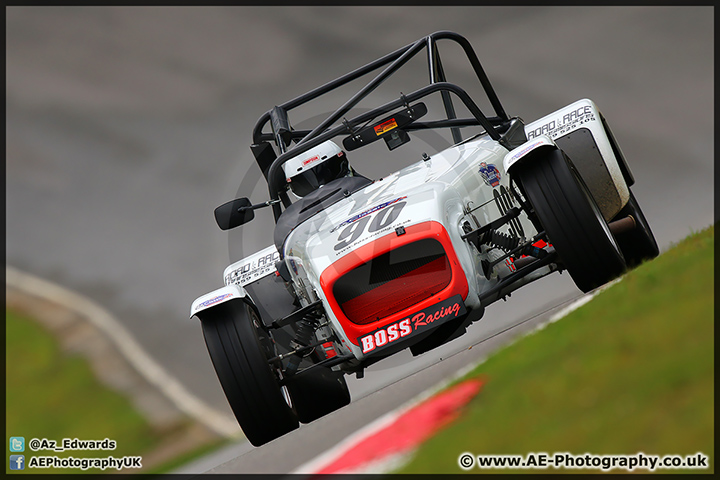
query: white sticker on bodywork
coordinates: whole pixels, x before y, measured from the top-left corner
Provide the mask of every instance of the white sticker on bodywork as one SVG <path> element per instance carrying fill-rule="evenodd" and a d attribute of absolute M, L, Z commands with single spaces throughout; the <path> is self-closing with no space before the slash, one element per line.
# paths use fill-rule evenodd
<path fill-rule="evenodd" d="M 570 105 L 526 126 L 526 134 L 528 139 L 533 139 L 542 135 L 546 135 L 553 139 L 566 134 L 582 125 L 598 122 L 597 108 L 591 100 L 583 99 Z"/>
<path fill-rule="evenodd" d="M 196 299 L 191 306 L 190 316 L 196 315 L 199 312 L 236 298 L 244 298 L 247 294 L 243 287 L 236 285 L 229 285 L 204 295 Z"/>
<path fill-rule="evenodd" d="M 275 246 L 272 245 L 227 267 L 223 274 L 225 285 L 236 284 L 244 286 L 268 275 L 275 273 L 275 263 L 281 259 Z"/>
<path fill-rule="evenodd" d="M 546 135 L 541 135 L 523 144 L 507 153 L 504 158 L 503 165 L 506 172 L 510 169 L 511 166 L 519 160 L 538 148 L 545 146 L 549 146 L 556 147 L 555 143 Z"/>

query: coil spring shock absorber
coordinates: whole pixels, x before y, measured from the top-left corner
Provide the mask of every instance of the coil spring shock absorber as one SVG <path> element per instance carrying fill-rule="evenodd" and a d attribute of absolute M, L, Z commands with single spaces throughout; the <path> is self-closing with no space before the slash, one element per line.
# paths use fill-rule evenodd
<path fill-rule="evenodd" d="M 313 335 L 317 327 L 320 317 L 319 313 L 313 312 L 308 312 L 298 323 L 298 327 L 295 333 L 295 337 L 289 344 L 296 350 L 290 357 L 289 362 L 285 373 L 289 376 L 294 375 L 297 371 L 303 357 L 308 355 L 313 351 L 311 350 L 304 354 L 299 353 L 303 348 L 311 344 L 313 339 Z"/>
<path fill-rule="evenodd" d="M 521 240 L 513 236 L 492 230 L 484 233 L 480 238 L 478 243 L 498 247 L 507 253 L 518 247 Z"/>

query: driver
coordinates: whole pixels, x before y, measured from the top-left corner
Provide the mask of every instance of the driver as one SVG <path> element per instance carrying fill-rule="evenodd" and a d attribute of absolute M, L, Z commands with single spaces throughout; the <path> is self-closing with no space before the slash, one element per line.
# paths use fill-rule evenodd
<path fill-rule="evenodd" d="M 353 176 L 354 172 L 350 166 L 345 153 L 333 142 L 329 140 L 289 160 L 282 165 L 285 174 L 288 187 L 297 197 L 301 198 L 333 180 L 346 176 Z"/>

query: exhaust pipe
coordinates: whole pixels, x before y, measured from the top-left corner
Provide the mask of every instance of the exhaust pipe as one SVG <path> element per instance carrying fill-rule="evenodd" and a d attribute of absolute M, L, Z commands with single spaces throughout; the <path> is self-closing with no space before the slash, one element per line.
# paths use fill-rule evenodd
<path fill-rule="evenodd" d="M 635 229 L 637 225 L 635 220 L 631 215 L 626 217 L 609 223 L 608 226 L 612 234 L 615 235 L 621 234 Z"/>

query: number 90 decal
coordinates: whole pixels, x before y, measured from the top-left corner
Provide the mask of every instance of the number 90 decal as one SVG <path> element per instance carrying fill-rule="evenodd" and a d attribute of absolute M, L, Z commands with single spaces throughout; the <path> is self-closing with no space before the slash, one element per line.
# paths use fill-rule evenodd
<path fill-rule="evenodd" d="M 338 237 L 338 242 L 334 247 L 334 251 L 339 251 L 359 239 L 367 227 L 368 233 L 372 233 L 387 227 L 396 221 L 407 202 L 399 202 L 380 210 L 374 214 L 365 216 L 354 222 L 346 226 L 340 233 Z"/>

